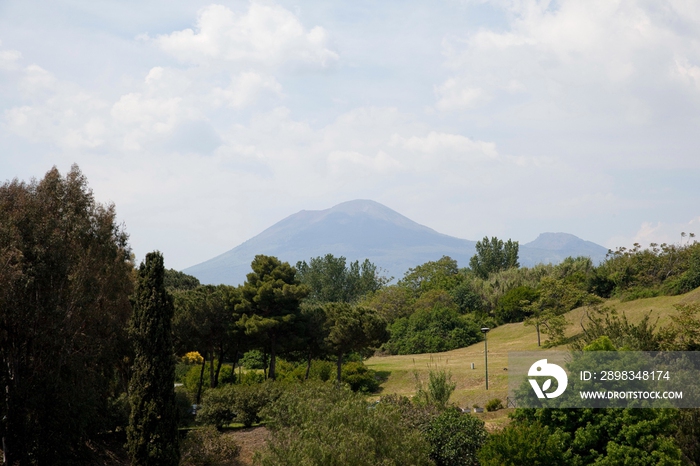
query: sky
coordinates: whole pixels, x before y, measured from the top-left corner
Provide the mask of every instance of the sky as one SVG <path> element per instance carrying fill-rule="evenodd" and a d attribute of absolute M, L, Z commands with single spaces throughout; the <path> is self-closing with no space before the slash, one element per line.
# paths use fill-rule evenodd
<path fill-rule="evenodd" d="M 528 242 L 542 232 L 567 232 L 610 248 L 655 242 L 679 243 L 682 232 L 700 232 L 700 3 L 695 0 L 593 0 L 293 1 L 67 0 L 3 0 L 0 4 L 0 181 L 39 179 L 54 165 L 64 174 L 77 163 L 99 202 L 114 204 L 138 260 L 156 248 L 164 253 L 166 266 L 180 270 L 219 255 L 297 211 L 324 209 L 350 199 L 372 199 L 442 233 L 474 241 L 488 235 Z"/>

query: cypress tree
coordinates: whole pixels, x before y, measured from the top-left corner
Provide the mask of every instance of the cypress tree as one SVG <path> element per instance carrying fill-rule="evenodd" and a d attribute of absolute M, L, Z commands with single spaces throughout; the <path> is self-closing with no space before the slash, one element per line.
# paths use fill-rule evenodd
<path fill-rule="evenodd" d="M 163 257 L 159 251 L 147 254 L 145 261 L 140 265 L 133 302 L 133 313 L 130 330 L 135 356 L 129 390 L 131 411 L 127 433 L 127 446 L 132 466 L 176 466 L 179 462 L 177 419 L 174 389 L 174 361 L 171 325 L 174 310 L 172 299 L 165 289 L 163 281 L 164 275 Z"/>

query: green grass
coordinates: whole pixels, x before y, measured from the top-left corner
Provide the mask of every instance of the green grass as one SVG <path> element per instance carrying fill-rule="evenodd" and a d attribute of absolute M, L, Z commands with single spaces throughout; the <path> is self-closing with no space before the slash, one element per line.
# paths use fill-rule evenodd
<path fill-rule="evenodd" d="M 548 349 L 538 348 L 535 328 L 518 323 L 503 325 L 494 329 L 488 334 L 489 390 L 485 390 L 484 363 L 484 342 L 467 347 L 441 353 L 374 357 L 365 361 L 368 367 L 382 374 L 384 380 L 380 386 L 380 395 L 394 393 L 409 396 L 416 393 L 415 372 L 426 381 L 430 368 L 443 367 L 451 371 L 456 388 L 451 398 L 452 402 L 463 408 L 471 408 L 475 403 L 481 407 L 494 398 L 501 398 L 505 406 L 507 393 L 507 364 L 509 351 L 559 351 L 569 349 L 565 346 Z M 651 309 L 652 323 L 659 317 L 658 326 L 663 326 L 671 323 L 670 317 L 676 313 L 674 305 L 679 303 L 700 302 L 700 288 L 684 295 L 674 296 L 663 296 L 624 302 L 617 300 L 608 300 L 605 305 L 614 307 L 619 313 L 624 313 L 631 322 L 639 322 Z M 581 333 L 581 321 L 586 310 L 578 307 L 567 314 L 568 325 L 567 337 L 574 337 Z M 500 428 L 507 424 L 507 413 L 511 410 L 501 410 L 482 415 L 489 428 Z M 475 369 L 471 370 L 471 363 L 475 363 Z"/>

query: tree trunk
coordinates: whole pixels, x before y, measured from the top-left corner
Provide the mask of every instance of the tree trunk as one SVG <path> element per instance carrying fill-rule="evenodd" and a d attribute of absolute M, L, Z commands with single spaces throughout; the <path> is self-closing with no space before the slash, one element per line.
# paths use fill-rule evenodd
<path fill-rule="evenodd" d="M 201 366 L 198 388 L 197 393 L 196 400 L 195 404 L 200 404 L 201 396 L 202 391 L 203 379 L 206 363 L 206 358 L 207 354 L 208 353 L 204 352 L 203 357 L 202 368 Z"/>
<path fill-rule="evenodd" d="M 212 350 L 209 370 L 210 388 L 215 388 L 214 369 L 214 351 Z"/>
<path fill-rule="evenodd" d="M 343 356 L 341 352 L 338 356 L 337 363 L 337 383 L 339 386 L 341 382 L 342 368 L 342 362 Z"/>
<path fill-rule="evenodd" d="M 538 343 L 538 347 L 542 346 L 541 345 L 540 338 L 540 330 L 539 323 L 536 324 L 537 337 Z"/>
<path fill-rule="evenodd" d="M 219 357 L 213 380 L 212 388 L 216 388 L 218 385 L 220 373 L 222 367 L 225 354 L 223 347 L 220 347 L 219 353 Z"/>

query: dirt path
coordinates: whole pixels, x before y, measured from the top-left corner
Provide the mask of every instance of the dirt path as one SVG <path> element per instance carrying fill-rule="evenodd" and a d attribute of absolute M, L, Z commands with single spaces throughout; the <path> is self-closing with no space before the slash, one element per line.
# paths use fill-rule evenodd
<path fill-rule="evenodd" d="M 254 453 L 263 447 L 269 435 L 269 431 L 264 427 L 251 427 L 253 428 L 242 429 L 230 432 L 225 435 L 232 435 L 241 448 L 240 458 L 243 464 L 247 466 L 251 466 Z"/>

